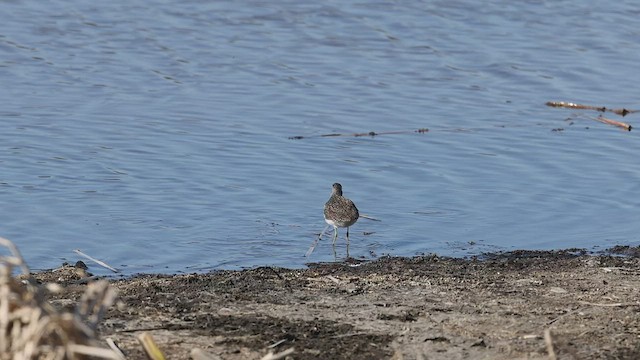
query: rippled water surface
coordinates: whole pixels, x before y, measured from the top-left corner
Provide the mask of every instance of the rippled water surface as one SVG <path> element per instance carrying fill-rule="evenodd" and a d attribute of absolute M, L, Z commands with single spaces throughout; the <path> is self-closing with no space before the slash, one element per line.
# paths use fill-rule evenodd
<path fill-rule="evenodd" d="M 639 8 L 634 2 L 530 1 L 351 2 L 226 2 L 28 1 L 0 2 L 0 12 L 7 14 L 0 23 L 0 117 L 3 125 L 0 134 L 0 235 L 14 240 L 33 268 L 45 268 L 80 259 L 72 250 L 79 249 L 127 272 L 183 272 L 265 265 L 304 267 L 304 254 L 324 225 L 322 207 L 336 181 L 364 214 L 382 221 L 362 219 L 351 228 L 351 255 L 359 258 L 426 253 L 460 256 L 500 250 L 580 247 L 597 250 L 616 244 L 637 244 L 640 227 L 638 220 L 640 167 L 638 131 L 627 132 L 586 118 L 598 113 L 545 107 L 552 100 L 637 109 L 640 54 Z M 313 252 L 310 261 L 333 261 L 329 236 Z M 635 124 L 639 116 L 618 117 L 610 113 L 605 116 Z M 346 250 L 342 236 L 336 249 L 342 259 Z M 374 131 L 379 136 L 351 136 Z"/>

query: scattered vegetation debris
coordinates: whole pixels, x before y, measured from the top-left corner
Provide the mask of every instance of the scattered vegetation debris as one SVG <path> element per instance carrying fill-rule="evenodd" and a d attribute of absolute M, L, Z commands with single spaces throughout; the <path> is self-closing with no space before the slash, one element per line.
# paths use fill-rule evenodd
<path fill-rule="evenodd" d="M 611 109 L 611 108 L 571 103 L 569 102 L 561 102 L 550 101 L 545 104 L 551 107 L 556 107 L 585 110 L 594 110 L 600 112 L 611 112 L 624 117 L 628 114 L 638 112 L 638 110 L 630 110 L 625 108 L 619 109 Z M 630 124 L 606 118 L 601 115 L 597 117 L 582 115 L 576 115 L 565 120 L 570 122 L 573 124 L 572 120 L 578 117 L 584 117 L 584 118 L 615 126 L 630 132 L 633 128 Z M 552 131 L 563 131 L 561 127 L 556 129 L 552 129 Z"/>
<path fill-rule="evenodd" d="M 601 112 L 612 112 L 616 114 L 624 117 L 628 114 L 638 112 L 638 110 L 630 110 L 625 108 L 619 109 L 613 109 L 602 106 L 595 106 L 579 104 L 569 102 L 559 101 L 550 101 L 545 104 L 551 107 L 558 107 L 574 109 L 587 110 L 593 110 Z"/>
<path fill-rule="evenodd" d="M 97 339 L 96 330 L 107 308 L 111 306 L 115 299 L 115 292 L 109 288 L 108 282 L 104 280 L 90 283 L 74 311 L 58 310 L 45 300 L 47 295 L 59 291 L 61 287 L 54 284 L 40 285 L 32 277 L 28 267 L 15 245 L 7 239 L 0 238 L 0 245 L 9 249 L 11 256 L 0 256 L 0 358 L 5 359 L 77 359 L 89 357 L 108 359 L 121 359 L 120 355 L 108 348 L 100 346 Z M 15 267 L 19 267 L 25 280 L 21 281 L 12 275 Z"/>
<path fill-rule="evenodd" d="M 632 126 L 626 123 L 613 120 L 606 118 L 601 115 L 596 118 L 592 118 L 593 120 L 601 122 L 607 124 L 619 127 L 627 131 L 631 131 L 632 127 Z"/>
<path fill-rule="evenodd" d="M 416 130 L 407 131 L 407 130 L 392 131 L 378 132 L 372 131 L 361 133 L 353 133 L 349 134 L 335 133 L 324 134 L 317 136 L 291 136 L 287 139 L 294 140 L 299 140 L 307 138 L 320 137 L 340 137 L 344 136 L 355 137 L 361 137 L 368 136 L 373 137 L 382 135 L 403 134 L 416 133 L 423 134 L 429 132 L 429 128 L 420 128 Z"/>

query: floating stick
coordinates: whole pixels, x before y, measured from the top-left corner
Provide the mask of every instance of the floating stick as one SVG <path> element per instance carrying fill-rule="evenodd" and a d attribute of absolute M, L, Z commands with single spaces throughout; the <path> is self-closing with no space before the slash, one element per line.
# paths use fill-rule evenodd
<path fill-rule="evenodd" d="M 74 252 L 98 264 L 99 265 L 104 267 L 114 272 L 115 273 L 119 273 L 119 270 L 116 269 L 99 260 L 96 259 L 86 254 L 85 254 L 78 249 L 75 249 Z"/>
<path fill-rule="evenodd" d="M 314 241 L 306 253 L 305 252 L 305 257 L 309 257 L 312 253 L 317 245 L 317 244 L 329 227 L 331 225 L 327 225 L 320 234 L 318 238 Z"/>
<path fill-rule="evenodd" d="M 315 240 L 305 254 L 305 257 L 309 257 L 315 249 L 319 241 L 325 233 L 329 227 L 331 225 L 327 225 L 316 240 Z M 380 222 L 381 220 L 374 218 L 368 216 L 363 214 L 359 214 L 361 218 L 365 218 L 369 220 L 376 221 Z"/>
<path fill-rule="evenodd" d="M 313 137 L 339 137 L 343 136 L 358 137 L 369 136 L 373 137 L 381 135 L 402 134 L 414 133 L 418 133 L 422 134 L 430 131 L 428 128 L 421 128 L 416 130 L 395 131 L 377 132 L 372 131 L 364 133 L 358 133 L 346 134 L 336 133 L 324 134 L 317 136 L 292 136 L 287 139 L 294 140 L 298 140 Z"/>
<path fill-rule="evenodd" d="M 601 115 L 596 118 L 590 117 L 593 120 L 601 122 L 605 124 L 607 124 L 619 127 L 627 131 L 631 131 L 632 127 L 632 126 L 626 123 L 617 121 L 615 120 L 607 119 Z"/>
<path fill-rule="evenodd" d="M 587 105 L 573 103 L 560 101 L 558 102 L 554 101 L 550 101 L 545 104 L 551 107 L 558 107 L 574 109 L 587 110 L 593 110 L 601 112 L 605 112 L 607 111 L 612 112 L 624 117 L 628 114 L 638 112 L 638 110 L 631 110 L 623 108 L 624 109 L 612 109 L 602 106 L 602 107 Z"/>
<path fill-rule="evenodd" d="M 368 216 L 369 215 L 360 214 L 360 215 L 361 218 L 365 218 L 369 220 L 380 222 L 381 220 L 379 219 Z"/>

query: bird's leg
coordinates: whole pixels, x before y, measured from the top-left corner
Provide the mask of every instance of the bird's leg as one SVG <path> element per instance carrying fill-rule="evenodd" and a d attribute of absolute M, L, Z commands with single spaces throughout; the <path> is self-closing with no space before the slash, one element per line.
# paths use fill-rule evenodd
<path fill-rule="evenodd" d="M 335 247 L 336 243 L 337 237 L 338 236 L 337 227 L 334 226 L 334 234 L 332 246 L 334 256 L 334 260 L 337 261 L 337 257 L 336 246 Z"/>
<path fill-rule="evenodd" d="M 347 260 L 349 257 L 349 244 L 350 246 L 349 237 L 349 227 L 347 227 L 346 236 L 346 248 Z"/>

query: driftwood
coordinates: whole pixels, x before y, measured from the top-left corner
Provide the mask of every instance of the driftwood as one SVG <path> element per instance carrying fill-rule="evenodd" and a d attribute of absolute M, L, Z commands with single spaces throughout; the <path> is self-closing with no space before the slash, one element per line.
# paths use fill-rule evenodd
<path fill-rule="evenodd" d="M 638 110 L 630 110 L 625 108 L 619 109 L 613 109 L 605 107 L 600 107 L 588 105 L 578 104 L 567 102 L 557 102 L 551 101 L 546 103 L 547 106 L 554 107 L 558 107 L 583 110 L 592 110 L 600 112 L 611 112 L 624 117 L 628 114 L 638 112 Z M 618 127 L 627 131 L 631 131 L 632 127 L 630 124 L 606 118 L 601 115 L 596 117 L 578 114 L 571 118 L 573 119 L 583 117 L 592 120 L 600 122 L 608 125 L 612 125 Z"/>
<path fill-rule="evenodd" d="M 601 115 L 600 116 L 593 118 L 595 117 L 589 117 L 590 119 L 604 123 L 610 125 L 616 126 L 621 128 L 627 131 L 631 131 L 632 127 L 632 126 L 626 123 L 606 118 Z"/>
<path fill-rule="evenodd" d="M 75 249 L 74 252 L 98 264 L 99 265 L 108 269 L 115 273 L 119 273 L 119 270 L 116 269 L 110 266 L 104 262 L 94 258 L 84 253 L 78 249 Z"/>
<path fill-rule="evenodd" d="M 629 114 L 634 113 L 639 111 L 637 110 L 631 110 L 623 108 L 621 109 L 613 109 L 602 106 L 599 107 L 597 106 L 586 105 L 573 103 L 560 101 L 561 102 L 550 101 L 545 104 L 551 107 L 558 107 L 574 109 L 585 110 L 592 110 L 602 112 L 612 112 L 623 117 Z"/>
<path fill-rule="evenodd" d="M 359 137 L 368 136 L 373 137 L 383 135 L 401 134 L 416 133 L 420 133 L 420 134 L 429 132 L 429 128 L 422 128 L 415 130 L 408 130 L 377 132 L 372 131 L 364 133 L 356 133 L 348 134 L 334 133 L 324 134 L 316 136 L 292 136 L 287 139 L 294 140 L 298 140 L 313 137 L 340 137 L 344 136 L 355 137 Z"/>

